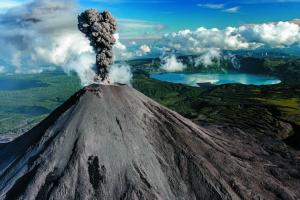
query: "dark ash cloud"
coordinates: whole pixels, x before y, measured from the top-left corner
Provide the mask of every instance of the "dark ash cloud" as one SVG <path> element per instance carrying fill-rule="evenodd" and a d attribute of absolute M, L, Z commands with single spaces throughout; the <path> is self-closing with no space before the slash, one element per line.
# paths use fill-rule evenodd
<path fill-rule="evenodd" d="M 116 42 L 113 34 L 116 32 L 116 26 L 117 28 L 116 22 L 110 12 L 105 11 L 101 13 L 94 9 L 90 9 L 85 11 L 78 16 L 78 27 L 80 31 L 84 33 L 89 40 L 91 45 L 96 53 L 96 74 L 100 77 L 101 81 L 107 80 L 109 66 L 113 64 L 113 46 Z"/>

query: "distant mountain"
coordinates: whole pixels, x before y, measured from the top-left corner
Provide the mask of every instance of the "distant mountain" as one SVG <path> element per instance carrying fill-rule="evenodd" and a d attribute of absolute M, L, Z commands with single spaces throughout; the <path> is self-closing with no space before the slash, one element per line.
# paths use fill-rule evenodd
<path fill-rule="evenodd" d="M 243 131 L 234 132 L 216 127 L 206 128 L 200 127 L 189 120 L 155 102 L 134 89 L 124 85 L 89 85 L 75 94 L 33 129 L 11 142 L 0 146 L 0 199 L 61 199 L 118 199 L 122 200 L 153 199 L 169 200 L 224 199 L 300 199 L 299 159 L 296 153 L 288 149 L 284 156 L 272 149 L 268 152 L 259 147 L 254 138 L 250 140 L 243 136 Z M 271 138 L 269 143 L 273 142 Z"/>

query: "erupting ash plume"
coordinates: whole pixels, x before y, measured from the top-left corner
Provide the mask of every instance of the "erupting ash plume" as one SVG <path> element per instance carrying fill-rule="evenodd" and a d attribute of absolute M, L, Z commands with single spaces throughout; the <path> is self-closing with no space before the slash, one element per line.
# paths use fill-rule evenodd
<path fill-rule="evenodd" d="M 113 54 L 112 50 L 114 45 L 116 41 L 113 35 L 116 30 L 116 22 L 112 15 L 109 12 L 105 11 L 101 13 L 94 9 L 90 9 L 85 11 L 78 16 L 78 27 L 81 32 L 83 32 L 90 41 L 91 46 L 93 47 L 96 54 L 96 67 L 95 72 L 99 77 L 101 81 L 107 80 L 108 75 L 108 70 L 109 66 L 113 63 Z"/>

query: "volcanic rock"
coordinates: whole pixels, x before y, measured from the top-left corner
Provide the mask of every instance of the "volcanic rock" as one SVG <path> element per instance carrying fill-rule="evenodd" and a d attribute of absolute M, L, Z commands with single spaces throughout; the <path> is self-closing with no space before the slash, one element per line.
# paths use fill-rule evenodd
<path fill-rule="evenodd" d="M 120 200 L 157 199 L 163 200 L 230 199 L 300 199 L 299 160 L 294 153 L 288 153 L 283 157 L 267 160 L 262 158 L 276 156 L 274 151 L 266 152 L 258 146 L 245 145 L 252 141 L 230 140 L 224 132 L 216 127 L 212 128 L 203 128 L 174 112 L 160 105 L 134 89 L 124 85 L 90 85 L 79 91 L 34 128 L 11 142 L 0 146 L 0 199 L 53 199 L 116 199 Z M 243 135 L 242 131 L 234 134 Z"/>

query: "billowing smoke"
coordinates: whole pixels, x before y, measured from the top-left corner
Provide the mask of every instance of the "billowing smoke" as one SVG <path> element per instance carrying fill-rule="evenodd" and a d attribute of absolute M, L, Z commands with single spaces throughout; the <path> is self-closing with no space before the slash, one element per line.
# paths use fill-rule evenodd
<path fill-rule="evenodd" d="M 79 31 L 77 26 L 78 6 L 75 0 L 35 0 L 17 7 L 12 8 L 5 13 L 0 14 L 0 73 L 40 73 L 46 70 L 53 70 L 59 68 L 63 69 L 66 73 L 77 72 L 83 86 L 92 83 L 95 76 L 96 76 L 94 71 L 96 54 L 87 37 Z M 113 50 L 127 49 L 119 40 Z M 116 39 L 118 39 L 118 34 L 115 34 Z M 115 56 L 119 56 L 117 53 Z"/>
<path fill-rule="evenodd" d="M 133 75 L 132 74 L 131 69 L 129 65 L 114 64 L 110 67 L 108 76 L 111 82 L 116 82 L 124 84 L 129 84 L 130 86 L 130 82 L 131 80 Z"/>
<path fill-rule="evenodd" d="M 75 71 L 80 77 L 82 84 L 88 84 L 92 82 L 95 74 L 91 68 L 93 67 L 95 54 L 86 37 L 77 30 L 77 5 L 75 0 L 35 0 L 17 7 L 12 8 L 5 13 L 0 14 L 0 61 L 5 68 L 2 70 L 6 73 L 39 73 L 45 70 L 53 69 L 61 67 L 64 71 L 68 72 Z"/>
<path fill-rule="evenodd" d="M 113 46 L 116 42 L 115 37 L 114 39 L 114 34 L 116 30 L 116 21 L 109 12 L 105 11 L 101 13 L 94 9 L 90 9 L 85 11 L 78 16 L 78 27 L 81 32 L 83 32 L 90 41 L 90 43 L 94 50 L 96 54 L 96 67 L 95 71 L 102 81 L 106 80 L 108 76 L 108 69 L 111 64 L 113 64 Z"/>
<path fill-rule="evenodd" d="M 161 67 L 162 70 L 169 72 L 174 72 L 183 71 L 187 66 L 182 63 L 182 62 L 177 59 L 175 55 L 170 55 L 172 56 L 168 56 L 164 58 L 163 59 L 163 65 Z"/>

